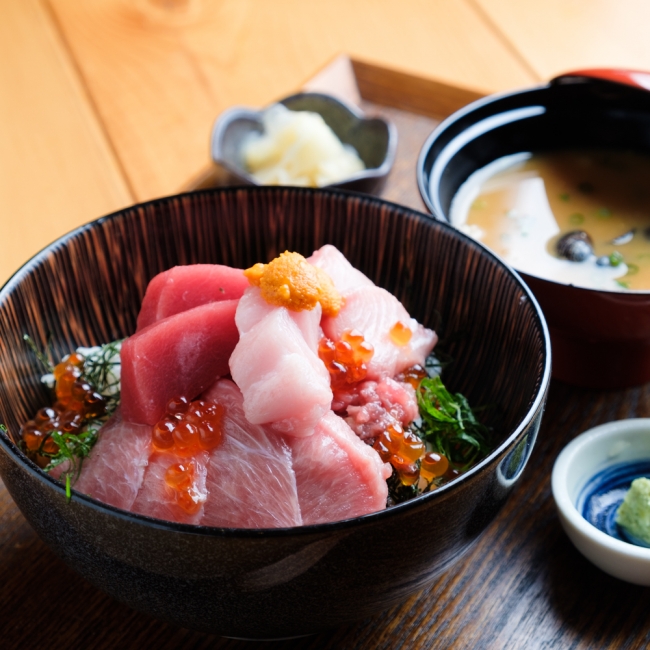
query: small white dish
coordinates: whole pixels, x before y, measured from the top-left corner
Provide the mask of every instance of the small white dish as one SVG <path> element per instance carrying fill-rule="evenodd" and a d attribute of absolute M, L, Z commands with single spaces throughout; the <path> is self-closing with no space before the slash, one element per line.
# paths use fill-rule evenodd
<path fill-rule="evenodd" d="M 650 548 L 640 547 L 624 540 L 614 521 L 615 511 L 631 481 L 639 476 L 650 476 L 650 419 L 629 419 L 604 424 L 589 430 L 579 436 L 563 449 L 555 462 L 552 475 L 552 490 L 562 526 L 577 549 L 589 560 L 608 574 L 634 584 L 650 586 Z M 600 507 L 601 511 L 597 516 L 592 513 Z M 596 504 L 593 509 L 590 504 L 594 499 Z M 585 514 L 597 524 L 590 523 Z"/>

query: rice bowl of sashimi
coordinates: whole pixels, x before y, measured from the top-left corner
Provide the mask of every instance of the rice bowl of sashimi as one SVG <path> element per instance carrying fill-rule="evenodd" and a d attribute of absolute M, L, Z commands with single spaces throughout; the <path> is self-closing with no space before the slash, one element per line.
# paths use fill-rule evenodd
<path fill-rule="evenodd" d="M 134 608 L 185 627 L 243 638 L 279 638 L 310 633 L 383 610 L 425 585 L 463 554 L 496 515 L 524 468 L 537 434 L 549 380 L 550 357 L 547 328 L 534 298 L 515 273 L 477 243 L 419 213 L 372 198 L 332 191 L 288 188 L 244 188 L 191 193 L 134 206 L 84 226 L 51 245 L 18 271 L 0 292 L 0 473 L 10 493 L 35 530 L 64 560 L 101 589 Z M 463 435 L 445 442 L 437 425 L 449 419 L 444 400 L 467 416 L 457 424 Z"/>

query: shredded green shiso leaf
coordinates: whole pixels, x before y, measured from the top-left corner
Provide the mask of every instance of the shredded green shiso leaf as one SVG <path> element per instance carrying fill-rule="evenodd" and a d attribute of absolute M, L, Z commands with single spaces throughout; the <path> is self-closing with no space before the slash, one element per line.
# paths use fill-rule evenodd
<path fill-rule="evenodd" d="M 450 464 L 450 469 L 460 474 L 466 471 L 489 454 L 492 449 L 492 430 L 478 420 L 475 413 L 478 409 L 472 409 L 464 396 L 458 393 L 454 394 L 447 389 L 439 376 L 430 376 L 421 380 L 417 393 L 420 419 L 411 424 L 410 430 L 421 438 L 427 444 L 427 449 L 445 456 Z M 403 485 L 395 471 L 387 481 L 389 492 L 389 504 L 400 503 L 439 486 L 450 480 L 449 476 L 438 477 L 423 489 L 418 482 L 410 486 Z"/>
<path fill-rule="evenodd" d="M 417 393 L 421 423 L 414 428 L 421 438 L 431 445 L 433 451 L 445 455 L 454 468 L 463 472 L 489 454 L 491 448 L 489 443 L 490 429 L 481 423 L 476 417 L 466 398 L 460 393 L 453 394 L 446 389 L 440 377 L 423 378 Z"/>
<path fill-rule="evenodd" d="M 49 464 L 45 467 L 45 471 L 49 471 L 65 462 L 69 462 L 69 466 L 61 475 L 65 477 L 67 499 L 71 498 L 71 488 L 79 477 L 83 461 L 88 455 L 97 441 L 99 429 L 105 420 L 93 420 L 82 432 L 75 434 L 58 432 L 54 431 L 50 435 L 59 448 L 57 453 L 52 454 L 42 451 L 42 455 L 50 458 Z"/>

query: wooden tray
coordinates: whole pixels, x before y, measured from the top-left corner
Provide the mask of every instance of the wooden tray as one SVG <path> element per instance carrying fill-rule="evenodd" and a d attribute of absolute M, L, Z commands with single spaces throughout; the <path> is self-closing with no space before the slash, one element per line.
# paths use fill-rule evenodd
<path fill-rule="evenodd" d="M 463 106 L 481 97 L 480 93 L 441 82 L 422 78 L 340 55 L 303 85 L 302 90 L 328 93 L 357 105 L 369 116 L 378 116 L 390 119 L 397 126 L 398 140 L 395 162 L 380 196 L 387 200 L 399 203 L 418 210 L 424 210 L 425 206 L 419 195 L 416 178 L 416 163 L 423 143 L 440 121 Z M 187 190 L 230 185 L 234 181 L 226 170 L 214 164 L 187 184 Z"/>

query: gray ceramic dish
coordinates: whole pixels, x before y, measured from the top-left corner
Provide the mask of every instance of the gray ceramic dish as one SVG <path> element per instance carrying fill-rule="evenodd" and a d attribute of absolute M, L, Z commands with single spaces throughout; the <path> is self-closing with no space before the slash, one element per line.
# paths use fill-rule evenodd
<path fill-rule="evenodd" d="M 287 188 L 232 188 L 185 194 L 127 208 L 66 235 L 32 259 L 0 290 L 0 422 L 7 424 L 8 434 L 0 433 L 0 476 L 25 517 L 47 544 L 84 577 L 115 598 L 135 608 L 184 627 L 247 638 L 279 638 L 305 634 L 367 616 L 397 604 L 427 584 L 459 558 L 493 520 L 525 467 L 538 431 L 550 376 L 550 354 L 547 327 L 533 296 L 516 274 L 485 248 L 450 227 L 411 210 L 370 197 L 336 191 Z M 26 458 L 16 444 L 20 426 L 52 398 L 39 380 L 44 370 L 22 338 L 25 333 L 57 359 L 76 347 L 115 340 L 133 332 L 144 291 L 152 276 L 177 264 L 220 263 L 244 268 L 270 259 L 287 249 L 307 254 L 327 242 L 337 246 L 357 268 L 401 299 L 413 317 L 438 331 L 445 351 L 453 359 L 442 375 L 450 390 L 464 393 L 473 404 L 494 406 L 483 415 L 496 431 L 493 453 L 466 474 L 433 492 L 374 514 L 334 523 L 285 529 L 247 530 L 211 528 L 171 523 L 121 511 L 75 492 L 68 503 L 64 487 Z"/>
<path fill-rule="evenodd" d="M 366 118 L 358 108 L 331 96 L 318 93 L 300 93 L 283 99 L 279 103 L 294 111 L 310 111 L 320 114 L 341 141 L 354 147 L 366 166 L 365 170 L 330 186 L 369 193 L 379 193 L 394 162 L 397 143 L 397 130 L 392 123 L 381 118 Z M 228 170 L 235 180 L 249 184 L 258 185 L 258 181 L 246 170 L 241 154 L 242 141 L 252 132 L 262 133 L 262 111 L 241 107 L 234 107 L 221 114 L 214 124 L 211 139 L 211 154 L 214 161 Z"/>

